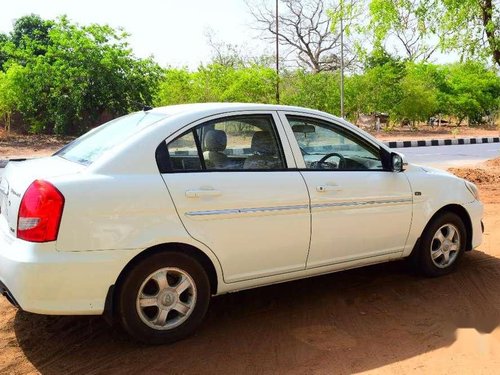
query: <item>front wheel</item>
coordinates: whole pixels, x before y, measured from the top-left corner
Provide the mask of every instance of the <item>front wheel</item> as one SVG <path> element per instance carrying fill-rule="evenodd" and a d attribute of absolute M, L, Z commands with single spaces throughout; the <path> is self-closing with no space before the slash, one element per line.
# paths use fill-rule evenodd
<path fill-rule="evenodd" d="M 441 276 L 452 272 L 456 267 L 459 260 L 465 251 L 466 241 L 466 232 L 464 224 L 461 218 L 454 213 L 448 212 L 433 219 L 429 224 L 422 237 L 418 256 L 419 266 L 423 273 L 432 277 Z"/>
<path fill-rule="evenodd" d="M 121 324 L 126 331 L 140 341 L 155 344 L 169 343 L 182 339 L 194 332 L 203 319 L 208 308 L 210 297 L 210 287 L 207 275 L 203 268 L 197 261 L 182 253 L 166 252 L 152 255 L 135 266 L 126 278 L 119 291 L 118 300 L 118 313 Z"/>

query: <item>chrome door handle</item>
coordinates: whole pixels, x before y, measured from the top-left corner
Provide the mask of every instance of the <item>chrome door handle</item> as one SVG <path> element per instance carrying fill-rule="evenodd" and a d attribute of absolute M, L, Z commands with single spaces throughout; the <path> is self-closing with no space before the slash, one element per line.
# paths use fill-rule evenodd
<path fill-rule="evenodd" d="M 217 190 L 209 189 L 200 189 L 196 190 L 187 190 L 185 193 L 186 197 L 191 198 L 197 198 L 205 196 L 210 197 L 220 196 L 221 192 Z"/>
<path fill-rule="evenodd" d="M 317 192 L 331 192 L 340 191 L 342 190 L 341 186 L 334 184 L 327 184 L 325 185 L 320 185 L 316 187 Z"/>

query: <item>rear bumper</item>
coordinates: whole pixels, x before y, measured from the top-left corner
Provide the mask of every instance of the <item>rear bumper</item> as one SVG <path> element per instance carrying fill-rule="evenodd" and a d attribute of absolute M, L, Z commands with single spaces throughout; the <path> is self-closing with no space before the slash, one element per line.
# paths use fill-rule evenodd
<path fill-rule="evenodd" d="M 23 310 L 35 313 L 54 315 L 99 315 L 103 312 L 109 287 L 115 283 L 119 274 L 132 257 L 138 252 L 131 250 L 123 250 L 80 252 L 62 252 L 55 250 L 55 243 L 35 244 L 13 238 L 3 232 L 0 236 L 0 293 L 6 296 L 8 300 Z"/>
<path fill-rule="evenodd" d="M 19 304 L 17 302 L 12 294 L 6 286 L 0 281 L 0 295 L 2 295 L 14 306 L 18 308 L 20 308 Z"/>

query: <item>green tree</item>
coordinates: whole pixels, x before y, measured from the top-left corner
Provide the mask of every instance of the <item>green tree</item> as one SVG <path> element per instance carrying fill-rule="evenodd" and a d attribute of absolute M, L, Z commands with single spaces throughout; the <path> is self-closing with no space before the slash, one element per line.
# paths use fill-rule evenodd
<path fill-rule="evenodd" d="M 230 83 L 222 95 L 222 101 L 241 102 L 246 102 L 271 103 L 275 102 L 275 96 L 276 74 L 273 69 L 262 66 L 255 65 L 241 69 L 236 69 L 231 75 L 231 79 Z"/>
<path fill-rule="evenodd" d="M 406 68 L 405 75 L 400 82 L 401 97 L 399 103 L 395 106 L 394 111 L 397 118 L 406 120 L 411 122 L 414 128 L 417 121 L 426 121 L 435 114 L 439 106 L 438 101 L 438 90 L 436 86 L 434 77 L 436 74 L 435 66 L 427 64 L 419 64 L 407 63 Z"/>
<path fill-rule="evenodd" d="M 7 43 L 9 42 L 9 38 L 7 34 L 0 33 L 0 71 L 4 70 L 4 65 L 7 61 L 9 57 L 6 48 Z"/>
<path fill-rule="evenodd" d="M 13 29 L 9 34 L 0 34 L 0 68 L 5 71 L 9 62 L 14 62 L 23 65 L 27 64 L 29 60 L 37 56 L 45 54 L 50 43 L 49 32 L 55 23 L 50 20 L 43 20 L 38 15 L 33 15 L 24 16 L 18 19 L 14 22 Z"/>
<path fill-rule="evenodd" d="M 481 123 L 484 116 L 490 116 L 496 113 L 500 107 L 500 78 L 493 72 L 485 68 L 482 64 L 478 63 L 469 62 L 464 64 L 455 64 L 448 66 L 442 68 L 443 81 L 440 88 L 440 107 L 443 113 L 457 117 L 459 125 L 464 119 L 468 119 L 469 124 L 474 124 Z"/>
<path fill-rule="evenodd" d="M 364 113 L 383 112 L 387 113 L 393 118 L 397 117 L 394 110 L 400 101 L 403 95 L 401 86 L 401 82 L 405 73 L 404 65 L 396 61 L 390 61 L 381 65 L 376 65 L 366 70 L 364 74 L 350 76 L 346 81 L 346 101 L 349 113 Z"/>
<path fill-rule="evenodd" d="M 464 57 L 490 57 L 499 68 L 500 66 L 500 0 L 438 0 L 442 6 L 444 11 L 439 23 L 441 31 L 440 34 L 443 47 L 449 50 L 456 50 L 461 52 Z"/>
<path fill-rule="evenodd" d="M 170 105 L 184 103 L 191 103 L 196 101 L 194 89 L 194 74 L 185 69 L 169 68 L 164 71 L 163 77 L 159 85 L 157 94 L 154 100 L 154 104 L 158 106 L 165 105 Z"/>
<path fill-rule="evenodd" d="M 16 48 L 25 49 L 30 45 L 31 47 L 35 47 L 33 51 L 35 55 L 43 54 L 50 43 L 49 31 L 54 24 L 53 21 L 47 20 L 43 20 L 40 16 L 33 14 L 25 16 L 18 19 L 14 22 L 13 30 L 10 34 L 10 41 L 14 44 Z"/>
<path fill-rule="evenodd" d="M 10 130 L 11 122 L 11 115 L 15 112 L 18 101 L 20 96 L 16 86 L 12 77 L 14 70 L 12 70 L 8 73 L 0 72 L 0 120 L 8 132 Z"/>
<path fill-rule="evenodd" d="M 159 92 L 154 104 L 163 105 L 197 102 L 216 102 L 220 101 L 235 102 L 253 102 L 270 103 L 274 102 L 276 75 L 274 70 L 264 66 L 256 65 L 233 67 L 215 63 L 205 66 L 200 66 L 196 72 L 190 72 L 185 69 L 167 69 L 160 85 Z"/>
<path fill-rule="evenodd" d="M 194 75 L 195 101 L 200 102 L 218 102 L 223 101 L 223 95 L 225 91 L 231 83 L 232 78 L 232 74 L 235 70 L 235 68 L 221 65 L 217 63 L 213 63 L 206 66 L 200 66 Z"/>
<path fill-rule="evenodd" d="M 436 27 L 438 24 L 439 14 L 435 6 L 435 0 L 370 0 L 369 7 L 371 18 L 369 29 L 374 34 L 375 49 L 385 49 L 385 44 L 389 43 L 396 47 L 395 52 L 400 53 L 409 61 L 428 61 L 437 49 L 439 45 L 437 38 L 433 38 L 436 34 Z"/>
<path fill-rule="evenodd" d="M 151 59 L 139 59 L 134 56 L 127 43 L 127 34 L 120 30 L 115 30 L 108 26 L 97 25 L 81 26 L 70 22 L 67 18 L 63 17 L 51 23 L 45 52 L 39 55 L 33 47 L 38 41 L 32 40 L 29 33 L 20 37 L 21 43 L 14 51 L 6 65 L 14 84 L 23 94 L 18 100 L 17 109 L 22 114 L 24 121 L 29 123 L 32 131 L 37 132 L 64 134 L 78 134 L 98 123 L 101 116 L 114 116 L 123 114 L 138 107 L 138 103 L 151 103 L 161 74 L 161 68 Z M 15 43 L 11 42 L 10 48 L 15 47 Z"/>
<path fill-rule="evenodd" d="M 339 115 L 340 101 L 340 75 L 336 72 L 320 72 L 315 74 L 301 70 L 286 73 L 282 79 L 282 91 L 281 96 L 283 104 L 302 106 L 320 110 Z"/>

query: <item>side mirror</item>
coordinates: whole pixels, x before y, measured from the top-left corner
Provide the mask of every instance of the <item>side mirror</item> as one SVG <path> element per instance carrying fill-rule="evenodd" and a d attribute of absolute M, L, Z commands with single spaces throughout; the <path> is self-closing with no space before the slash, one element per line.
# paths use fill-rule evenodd
<path fill-rule="evenodd" d="M 407 164 L 405 157 L 401 154 L 393 152 L 391 155 L 391 170 L 394 172 L 400 172 L 404 171 Z"/>

